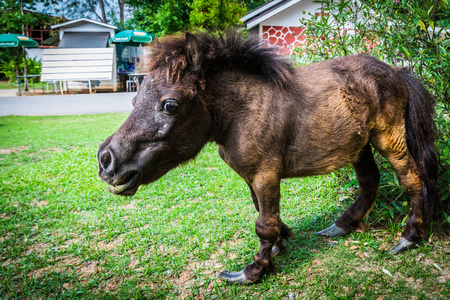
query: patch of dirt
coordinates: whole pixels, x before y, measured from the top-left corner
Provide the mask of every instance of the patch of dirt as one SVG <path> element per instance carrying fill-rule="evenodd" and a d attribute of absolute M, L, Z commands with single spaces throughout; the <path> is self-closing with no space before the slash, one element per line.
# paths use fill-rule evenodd
<path fill-rule="evenodd" d="M 28 279 L 29 278 L 37 278 L 41 277 L 46 274 L 53 272 L 63 273 L 64 272 L 69 272 L 75 268 L 75 269 L 79 267 L 81 265 L 82 261 L 80 258 L 76 257 L 69 256 L 65 256 L 60 260 L 58 261 L 53 265 L 38 269 L 32 271 L 27 274 Z"/>
<path fill-rule="evenodd" d="M 75 244 L 76 245 L 78 244 L 86 238 L 86 234 L 80 234 L 73 232 L 68 232 L 61 230 L 60 230 L 58 235 L 57 236 L 66 238 L 65 239 L 64 244 L 59 247 L 62 248 L 66 248 L 70 247 Z M 94 230 L 89 233 L 91 240 L 94 240 L 100 236 L 102 232 L 98 230 Z"/>
<path fill-rule="evenodd" d="M 80 240 L 81 237 L 74 237 L 68 240 L 64 241 L 64 245 L 61 245 L 60 248 L 67 248 L 74 244 L 78 244 Z"/>
<path fill-rule="evenodd" d="M 114 277 L 110 279 L 105 283 L 105 285 L 100 287 L 101 290 L 106 291 L 112 291 L 116 289 L 118 289 L 117 288 L 123 280 L 127 279 L 125 278 L 118 277 Z"/>
<path fill-rule="evenodd" d="M 65 283 L 61 286 L 64 286 L 62 287 L 68 290 L 72 290 L 73 286 L 73 284 L 69 283 Z"/>
<path fill-rule="evenodd" d="M 79 273 L 78 278 L 83 279 L 85 279 L 91 276 L 100 272 L 99 267 L 99 263 L 96 261 L 87 261 L 80 266 L 76 268 L 76 272 Z"/>
<path fill-rule="evenodd" d="M 414 279 L 413 277 L 409 277 L 405 278 L 401 273 L 396 273 L 396 276 L 398 276 L 406 281 L 408 286 L 414 289 L 421 289 L 423 285 L 423 281 L 422 278 L 420 278 Z"/>
<path fill-rule="evenodd" d="M 2 267 L 12 267 L 12 266 L 17 264 L 19 261 L 19 259 L 11 260 L 13 259 L 6 259 L 6 260 L 2 262 Z"/>
<path fill-rule="evenodd" d="M 14 148 L 0 149 L 0 154 L 10 154 L 14 153 L 21 152 L 28 149 L 30 147 L 26 146 L 20 146 L 16 148 Z"/>
<path fill-rule="evenodd" d="M 128 265 L 128 268 L 138 270 L 143 268 L 135 268 L 139 265 L 139 261 L 137 259 L 133 259 Z"/>
<path fill-rule="evenodd" d="M 8 219 L 12 216 L 11 215 L 3 213 L 0 214 L 0 219 Z"/>
<path fill-rule="evenodd" d="M 62 273 L 65 272 L 75 273 L 82 284 L 83 283 L 87 282 L 91 277 L 100 272 L 100 262 L 96 261 L 88 261 L 84 262 L 78 257 L 65 256 L 60 260 L 53 265 L 31 271 L 27 275 L 28 278 L 33 278 L 37 279 L 43 276 L 52 272 Z M 67 289 L 70 289 L 74 286 L 70 283 L 66 283 L 62 286 Z"/>
<path fill-rule="evenodd" d="M 123 243 L 123 240 L 119 239 L 117 240 L 112 241 L 105 243 L 107 242 L 101 241 L 100 240 L 97 244 L 98 249 L 101 250 L 109 251 L 116 248 Z"/>
<path fill-rule="evenodd" d="M 230 259 L 237 259 L 237 253 L 225 253 L 224 248 L 229 248 L 230 245 L 244 243 L 243 239 L 239 238 L 236 236 L 231 239 L 223 242 L 215 248 L 219 249 L 214 253 L 210 255 L 210 259 L 206 260 L 195 260 L 195 258 L 191 258 L 188 264 L 181 272 L 178 276 L 174 276 L 168 280 L 177 288 L 178 296 L 181 300 L 195 296 L 192 293 L 193 290 L 199 290 L 199 294 L 195 295 L 196 299 L 204 299 L 203 295 L 207 295 L 213 288 L 215 284 L 214 280 L 217 280 L 216 273 L 224 268 L 223 264 L 219 262 L 221 256 L 226 256 Z"/>
<path fill-rule="evenodd" d="M 450 282 L 450 273 L 448 270 L 445 272 L 443 272 L 443 275 L 438 277 L 437 276 L 437 281 L 441 283 L 443 283 Z"/>
<path fill-rule="evenodd" d="M 48 247 L 48 245 L 44 243 L 38 243 L 33 245 L 32 245 L 29 247 L 27 249 L 23 254 L 23 256 L 27 256 L 32 254 L 33 253 L 37 254 L 40 253 L 47 251 Z"/>
<path fill-rule="evenodd" d="M 50 148 L 48 148 L 42 151 L 44 151 L 51 152 L 49 151 L 59 152 L 63 152 L 64 150 L 60 148 L 52 147 Z"/>
<path fill-rule="evenodd" d="M 323 262 L 319 260 L 317 258 L 313 260 L 311 264 L 313 265 L 311 266 L 319 266 L 323 264 Z"/>
<path fill-rule="evenodd" d="M 34 198 L 31 203 L 33 207 L 43 207 L 47 206 L 48 202 L 47 200 L 38 200 L 35 198 Z"/>
<path fill-rule="evenodd" d="M 191 279 L 194 280 L 194 275 L 195 275 L 190 268 L 186 268 L 188 269 L 183 270 L 177 279 L 175 283 L 176 286 L 180 287 L 184 286 L 185 287 L 189 287 L 192 285 Z"/>
<path fill-rule="evenodd" d="M 192 290 L 196 290 L 199 289 L 199 295 L 195 295 L 195 299 L 205 299 L 203 295 L 207 292 L 209 284 L 201 277 L 197 277 L 197 275 L 192 271 L 191 267 L 188 266 L 179 276 L 175 281 L 174 284 L 177 288 L 178 296 L 181 299 L 193 298 Z M 196 287 L 193 289 L 191 288 Z"/>
<path fill-rule="evenodd" d="M 137 208 L 135 204 L 136 203 L 131 202 L 127 204 L 120 207 L 118 208 L 127 209 L 135 209 Z"/>
<path fill-rule="evenodd" d="M 108 242 L 104 241 L 91 242 L 90 247 L 93 248 L 98 248 L 98 250 L 110 251 L 117 248 L 119 246 L 123 243 L 123 239 L 116 239 L 118 240 L 113 240 Z M 68 248 L 72 246 L 74 244 L 79 244 L 84 238 L 85 237 L 73 234 L 72 234 L 70 239 L 66 240 L 63 245 L 60 246 L 60 248 Z M 94 240 L 99 238 L 102 233 L 101 231 L 93 231 L 88 235 Z"/>

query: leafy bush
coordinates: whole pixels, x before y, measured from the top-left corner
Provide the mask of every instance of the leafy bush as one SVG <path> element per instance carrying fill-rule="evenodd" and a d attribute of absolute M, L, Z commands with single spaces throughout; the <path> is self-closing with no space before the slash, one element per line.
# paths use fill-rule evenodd
<path fill-rule="evenodd" d="M 0 65 L 0 73 L 4 73 L 9 82 L 16 82 L 15 78 L 16 74 L 15 65 L 13 58 L 11 60 L 3 62 Z M 40 74 L 41 72 L 41 62 L 33 59 L 28 58 L 27 61 L 27 73 L 30 74 Z M 19 75 L 23 75 L 24 64 L 23 59 L 19 63 Z M 39 79 L 37 78 L 32 79 L 36 81 Z"/>
<path fill-rule="evenodd" d="M 150 1 L 130 0 L 126 2 L 133 10 L 133 20 L 134 24 L 128 24 L 130 27 L 145 30 L 151 32 L 157 36 L 162 36 L 186 30 L 200 29 L 217 30 L 222 30 L 239 23 L 239 19 L 246 13 L 246 4 L 253 8 L 265 2 L 267 0 L 248 0 L 244 1 L 240 0 L 190 0 L 186 1 L 178 0 L 161 1 L 163 0 Z"/>
<path fill-rule="evenodd" d="M 322 3 L 322 13 L 317 15 L 310 15 L 310 19 L 301 19 L 301 26 L 307 28 L 304 32 L 307 42 L 304 47 L 297 48 L 297 54 L 301 62 L 320 61 L 334 57 L 360 53 L 367 53 L 392 64 L 406 66 L 424 81 L 437 98 L 439 102 L 449 108 L 450 102 L 450 29 L 445 27 L 439 27 L 439 24 L 446 24 L 447 18 L 450 10 L 447 6 L 448 0 L 380 1 L 381 0 L 355 1 L 324 0 L 326 1 L 316 1 Z"/>
<path fill-rule="evenodd" d="M 245 3 L 243 1 L 235 0 L 218 1 L 212 0 L 194 0 L 190 6 L 192 10 L 190 14 L 190 25 L 211 30 L 224 30 L 231 25 L 238 24 L 241 17 L 245 15 L 246 9 Z"/>
<path fill-rule="evenodd" d="M 301 64 L 330 59 L 334 57 L 360 53 L 370 54 L 390 64 L 406 66 L 425 84 L 437 100 L 436 124 L 441 165 L 440 176 L 440 191 L 443 201 L 450 196 L 450 119 L 449 115 L 450 103 L 450 31 L 448 27 L 450 18 L 450 9 L 449 0 L 416 0 L 408 1 L 404 0 L 386 1 L 377 0 L 361 1 L 350 1 L 326 0 L 324 1 L 313 1 L 321 3 L 322 7 L 321 13 L 309 16 L 300 20 L 301 26 L 306 28 L 303 33 L 306 41 L 303 47 L 297 47 L 294 59 Z M 382 175 L 381 190 L 384 197 L 396 198 L 402 195 L 393 196 L 399 185 L 393 172 L 382 159 L 378 157 Z"/>

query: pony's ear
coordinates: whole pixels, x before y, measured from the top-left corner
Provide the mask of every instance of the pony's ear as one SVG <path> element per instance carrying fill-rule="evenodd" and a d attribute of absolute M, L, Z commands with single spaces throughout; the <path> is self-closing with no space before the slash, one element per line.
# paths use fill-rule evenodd
<path fill-rule="evenodd" d="M 191 67 L 193 71 L 198 72 L 201 70 L 202 57 L 201 52 L 200 45 L 199 41 L 196 36 L 188 32 L 186 32 L 185 37 L 185 44 L 187 56 L 188 63 Z"/>

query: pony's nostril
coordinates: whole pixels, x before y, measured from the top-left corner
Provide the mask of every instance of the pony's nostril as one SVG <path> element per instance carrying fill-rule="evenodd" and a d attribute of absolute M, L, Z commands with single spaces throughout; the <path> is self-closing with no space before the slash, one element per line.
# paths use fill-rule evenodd
<path fill-rule="evenodd" d="M 109 167 L 110 168 L 112 161 L 112 156 L 110 151 L 108 150 L 103 150 L 101 154 L 100 155 L 100 163 L 104 171 L 108 171 Z"/>

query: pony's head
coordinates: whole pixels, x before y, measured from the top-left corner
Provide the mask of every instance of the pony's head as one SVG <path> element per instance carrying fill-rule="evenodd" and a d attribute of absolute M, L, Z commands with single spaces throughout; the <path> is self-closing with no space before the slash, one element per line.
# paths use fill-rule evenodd
<path fill-rule="evenodd" d="M 194 35 L 187 33 L 185 38 L 177 37 L 168 39 L 157 44 L 154 48 L 148 76 L 144 80 L 137 94 L 133 99 L 133 109 L 128 118 L 120 128 L 100 145 L 97 154 L 100 179 L 110 185 L 110 192 L 120 195 L 133 195 L 141 184 L 145 184 L 155 181 L 177 165 L 195 156 L 205 144 L 209 137 L 211 118 L 206 104 L 199 95 L 202 83 L 199 77 L 200 56 L 199 41 Z"/>

